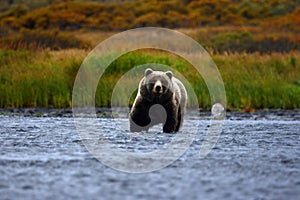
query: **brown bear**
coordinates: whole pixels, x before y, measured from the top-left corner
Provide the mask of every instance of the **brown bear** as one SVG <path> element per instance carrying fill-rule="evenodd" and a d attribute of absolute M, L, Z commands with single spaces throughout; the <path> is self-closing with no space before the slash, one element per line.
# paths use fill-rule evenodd
<path fill-rule="evenodd" d="M 181 81 L 174 77 L 171 71 L 164 72 L 160 71 L 154 71 L 149 68 L 147 68 L 142 79 L 139 84 L 138 92 L 132 107 L 129 118 L 130 124 L 130 131 L 133 132 L 147 131 L 152 126 L 163 122 L 163 132 L 169 133 L 178 131 L 182 124 L 187 102 L 187 93 L 185 88 Z"/>

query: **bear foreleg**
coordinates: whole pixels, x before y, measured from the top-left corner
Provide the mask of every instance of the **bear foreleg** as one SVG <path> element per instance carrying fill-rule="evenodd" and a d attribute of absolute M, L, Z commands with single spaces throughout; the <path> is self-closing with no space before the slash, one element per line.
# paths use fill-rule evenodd
<path fill-rule="evenodd" d="M 178 114 L 176 109 L 177 108 L 172 105 L 173 104 L 168 104 L 170 105 L 167 105 L 165 109 L 166 109 L 167 113 L 167 118 L 165 123 L 163 127 L 163 132 L 168 133 L 176 132 L 178 130 L 176 130 L 178 122 Z"/>

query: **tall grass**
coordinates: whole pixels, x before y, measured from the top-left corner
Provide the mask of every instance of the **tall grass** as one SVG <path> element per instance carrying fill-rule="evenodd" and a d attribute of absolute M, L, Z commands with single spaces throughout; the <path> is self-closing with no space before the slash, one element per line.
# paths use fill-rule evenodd
<path fill-rule="evenodd" d="M 2 50 L 0 53 L 1 62 L 0 71 L 0 107 L 40 107 L 55 107 L 59 108 L 71 106 L 71 95 L 74 77 L 83 57 L 81 53 L 79 58 L 76 51 L 74 55 L 70 56 L 70 52 L 66 53 L 65 56 L 57 57 L 48 52 L 35 52 L 35 53 L 27 51 L 6 51 Z"/>
<path fill-rule="evenodd" d="M 40 51 L 42 52 L 0 50 L 0 107 L 8 108 L 23 107 L 51 107 L 62 108 L 71 107 L 72 89 L 75 77 L 80 65 L 87 53 L 83 50 L 70 49 L 62 51 Z M 300 108 L 300 52 L 293 52 L 286 54 L 272 54 L 268 55 L 248 54 L 213 55 L 213 59 L 218 67 L 224 81 L 227 98 L 227 107 L 230 109 L 238 109 L 246 111 L 263 108 L 282 108 L 287 109 Z M 96 106 L 110 106 L 111 93 L 116 83 L 122 75 L 135 66 L 147 63 L 160 63 L 170 66 L 185 76 L 193 88 L 197 96 L 200 107 L 209 108 L 211 105 L 209 93 L 203 80 L 187 62 L 175 56 L 166 53 L 146 51 L 147 52 L 135 52 L 124 55 L 110 65 L 100 80 L 98 89 L 96 93 Z M 118 98 L 124 98 L 121 94 Z"/>
<path fill-rule="evenodd" d="M 215 56 L 214 58 L 220 69 L 225 84 L 228 106 L 230 108 L 240 108 L 246 111 L 250 111 L 254 108 L 279 108 L 288 109 L 299 108 L 300 104 L 300 87 L 299 83 L 300 77 L 300 66 L 299 64 L 300 54 L 295 52 L 288 54 L 279 54 L 274 53 L 270 55 L 248 54 L 243 55 L 239 54 L 236 54 L 228 56 Z"/>

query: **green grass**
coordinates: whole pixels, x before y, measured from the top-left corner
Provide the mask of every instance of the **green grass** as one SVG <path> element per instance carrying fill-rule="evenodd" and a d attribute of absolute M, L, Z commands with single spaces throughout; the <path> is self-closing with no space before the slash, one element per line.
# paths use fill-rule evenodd
<path fill-rule="evenodd" d="M 0 51 L 1 64 L 0 69 L 0 107 L 10 107 L 14 108 L 25 107 L 55 107 L 59 108 L 71 106 L 71 94 L 73 82 L 77 69 L 81 62 L 81 60 L 74 57 L 70 60 L 66 59 L 55 60 L 52 55 L 47 52 L 34 52 L 36 53 L 25 51 Z"/>
<path fill-rule="evenodd" d="M 215 57 L 215 62 L 218 63 L 225 85 L 228 105 L 227 106 L 231 108 L 240 108 L 250 112 L 252 108 L 279 108 L 288 109 L 299 108 L 300 104 L 300 87 L 296 84 L 300 77 L 299 53 L 295 54 L 277 54 L 260 56 L 255 54 L 242 56 L 237 54 L 238 55 L 230 56 L 228 60 L 223 56 Z"/>
<path fill-rule="evenodd" d="M 49 107 L 62 108 L 71 107 L 72 103 L 72 91 L 73 85 L 77 71 L 88 52 L 81 50 L 71 49 L 63 51 L 44 51 L 36 52 L 21 50 L 17 51 L 5 50 L 0 50 L 0 107 L 5 108 L 34 107 Z M 247 111 L 253 111 L 253 109 L 270 108 L 278 108 L 289 109 L 300 108 L 300 52 L 293 52 L 286 54 L 273 54 L 269 55 L 247 54 L 213 55 L 213 59 L 218 67 L 224 81 L 227 98 L 227 107 L 230 109 L 235 109 Z M 115 84 L 120 78 L 125 73 L 133 67 L 147 63 L 160 63 L 170 66 L 180 73 L 183 74 L 192 86 L 197 96 L 200 107 L 207 108 L 211 107 L 210 97 L 205 84 L 202 79 L 188 63 L 178 57 L 162 52 L 144 52 L 130 53 L 123 56 L 111 64 L 100 81 L 96 96 L 96 106 L 110 106 L 111 94 Z M 117 97 L 121 99 L 125 97 L 121 94 Z M 133 96 L 130 100 L 132 104 Z"/>

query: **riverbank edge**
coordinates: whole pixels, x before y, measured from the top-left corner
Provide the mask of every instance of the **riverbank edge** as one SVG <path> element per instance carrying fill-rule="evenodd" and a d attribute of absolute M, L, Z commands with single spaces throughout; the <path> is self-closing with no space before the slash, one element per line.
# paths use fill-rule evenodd
<path fill-rule="evenodd" d="M 300 109 L 287 110 L 283 109 L 261 109 L 254 112 L 227 111 L 226 112 L 226 120 L 242 120 L 246 119 L 253 120 L 281 120 L 296 121 L 300 121 Z M 51 108 L 0 108 L 0 116 L 9 116 L 32 117 L 73 117 L 73 113 L 72 108 L 63 109 Z M 197 111 L 188 109 L 186 113 L 188 119 L 195 119 L 195 118 L 199 119 L 199 115 L 201 119 L 210 119 L 211 115 L 210 111 L 201 109 Z M 119 117 L 118 113 L 113 112 L 110 108 L 95 108 L 97 117 L 104 118 Z"/>

